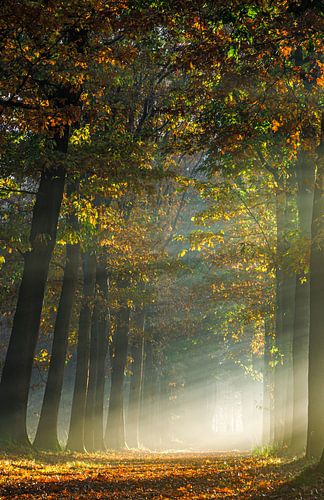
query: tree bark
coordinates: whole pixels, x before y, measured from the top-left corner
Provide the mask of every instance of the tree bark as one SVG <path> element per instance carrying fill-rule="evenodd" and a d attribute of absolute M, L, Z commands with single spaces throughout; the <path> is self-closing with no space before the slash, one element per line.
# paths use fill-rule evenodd
<path fill-rule="evenodd" d="M 282 379 L 284 370 L 283 365 L 282 351 L 283 335 L 283 293 L 282 289 L 283 285 L 283 274 L 281 266 L 281 262 L 283 250 L 284 221 L 283 223 L 286 199 L 284 193 L 280 192 L 276 194 L 276 213 L 277 235 L 277 255 L 276 278 L 276 299 L 275 340 L 277 352 L 277 358 L 274 373 L 274 418 L 275 422 L 274 429 L 274 444 L 282 444 L 283 440 L 283 432 L 284 423 L 283 408 L 284 400 L 282 383 Z"/>
<path fill-rule="evenodd" d="M 35 448 L 51 450 L 59 450 L 60 446 L 57 432 L 59 407 L 62 391 L 70 322 L 75 295 L 75 291 L 77 283 L 80 254 L 80 248 L 78 244 L 66 244 L 66 261 L 64 273 L 62 289 L 55 323 L 52 350 L 50 363 L 40 418 L 34 444 Z"/>
<path fill-rule="evenodd" d="M 88 379 L 90 340 L 91 321 L 95 289 L 96 263 L 95 256 L 86 252 L 83 256 L 83 274 L 84 278 L 83 293 L 83 298 L 79 318 L 76 373 L 72 405 L 70 425 L 67 446 L 67 450 L 78 451 L 84 451 L 84 435 L 85 413 Z"/>
<path fill-rule="evenodd" d="M 108 413 L 106 432 L 105 438 L 107 447 L 111 449 L 121 449 L 125 448 L 124 406 L 124 371 L 126 366 L 128 343 L 129 319 L 130 311 L 127 305 L 122 305 L 117 312 L 116 317 L 116 331 L 114 341 L 114 353 L 112 361 L 111 386 Z"/>
<path fill-rule="evenodd" d="M 277 195 L 277 256 L 278 260 L 277 267 L 276 332 L 276 346 L 278 350 L 279 359 L 275 367 L 274 380 L 275 384 L 274 391 L 274 414 L 275 418 L 274 441 L 276 445 L 281 447 L 290 444 L 291 436 L 292 410 L 292 350 L 293 324 L 295 301 L 296 275 L 288 269 L 285 260 L 285 254 L 288 249 L 287 244 L 287 238 L 286 234 L 293 228 L 293 210 L 291 197 L 283 191 Z"/>
<path fill-rule="evenodd" d="M 139 448 L 139 423 L 140 413 L 141 393 L 143 369 L 143 355 L 144 341 L 143 337 L 144 323 L 144 311 L 140 311 L 136 313 L 136 325 L 137 329 L 136 336 L 133 340 L 131 350 L 133 359 L 132 370 L 133 373 L 131 379 L 130 385 L 127 427 L 127 445 L 132 448 Z"/>
<path fill-rule="evenodd" d="M 33 212 L 30 239 L 30 250 L 24 254 L 24 267 L 13 324 L 12 331 L 2 375 L 0 386 L 0 440 L 9 444 L 14 442 L 21 445 L 29 445 L 26 424 L 27 405 L 33 362 L 39 331 L 40 320 L 49 266 L 56 240 L 57 224 L 64 190 L 65 178 L 65 167 L 63 163 L 46 168 L 42 172 Z M 67 126 L 62 137 L 57 134 L 54 139 L 57 152 L 65 156 L 68 146 L 69 130 Z"/>
<path fill-rule="evenodd" d="M 86 405 L 85 432 L 85 448 L 89 451 L 105 450 L 103 434 L 103 412 L 104 398 L 105 376 L 105 363 L 108 346 L 108 317 L 109 315 L 106 302 L 108 298 L 108 278 L 106 266 L 103 262 L 98 261 L 96 271 L 96 282 L 98 287 L 97 292 L 96 302 L 92 318 L 90 349 L 89 378 Z"/>
<path fill-rule="evenodd" d="M 104 429 L 103 419 L 104 405 L 105 381 L 105 366 L 108 349 L 108 338 L 110 330 L 110 316 L 107 302 L 109 293 L 109 283 L 107 266 L 105 260 L 99 258 L 97 265 L 97 282 L 99 290 L 100 298 L 98 306 L 98 345 L 97 368 L 96 383 L 95 404 L 94 448 L 99 451 L 105 449 L 103 428 Z"/>
<path fill-rule="evenodd" d="M 283 307 L 284 315 L 283 319 L 284 337 L 283 344 L 284 364 L 284 378 L 281 384 L 285 385 L 285 389 L 283 404 L 284 411 L 283 444 L 285 446 L 290 446 L 292 437 L 293 403 L 293 364 L 292 355 L 293 333 L 295 301 L 296 283 L 296 274 L 288 271 L 284 278 L 284 283 L 283 290 L 284 294 L 283 301 Z"/>
<path fill-rule="evenodd" d="M 160 381 L 160 390 L 159 413 L 158 424 L 160 445 L 161 449 L 165 449 L 169 447 L 170 443 L 170 410 L 169 387 L 169 382 L 167 374 L 167 370 L 165 366 L 161 366 L 159 375 Z M 191 392 L 190 394 L 190 401 L 191 399 Z M 164 358 L 164 363 L 166 361 Z"/>
<path fill-rule="evenodd" d="M 40 418 L 34 443 L 35 447 L 40 449 L 55 450 L 59 450 L 60 446 L 57 432 L 59 407 L 62 391 L 70 322 L 75 296 L 75 292 L 77 284 L 80 255 L 80 248 L 79 244 L 72 244 L 66 243 L 66 258 L 63 281 L 54 330 L 51 358 L 48 373 Z M 75 182 L 69 182 L 67 188 L 67 195 L 70 197 L 76 188 Z M 77 221 L 74 213 L 69 216 L 69 221 L 73 229 L 77 229 Z"/>
<path fill-rule="evenodd" d="M 154 365 L 153 348 L 152 342 L 150 339 L 146 339 L 144 345 L 144 370 L 143 401 L 143 408 L 142 412 L 143 424 L 143 430 L 142 441 L 144 446 L 153 450 L 155 443 L 154 427 L 155 419 L 155 393 L 157 378 L 156 370 Z"/>
<path fill-rule="evenodd" d="M 270 318 L 266 318 L 264 324 L 264 334 L 265 338 L 264 347 L 264 356 L 263 379 L 263 417 L 262 442 L 264 446 L 269 445 L 272 441 L 272 421 L 271 423 L 273 417 L 272 412 L 273 394 L 272 396 L 273 388 L 273 369 L 271 365 L 271 358 L 272 338 L 271 323 L 272 323 Z"/>
<path fill-rule="evenodd" d="M 308 398 L 308 421 L 307 444 L 306 454 L 310 457 L 320 457 L 324 447 L 324 378 L 323 374 L 324 358 L 324 258 L 323 231 L 324 203 L 324 115 L 323 113 L 321 128 L 321 141 L 318 149 L 317 168 L 315 180 L 313 211 L 311 231 L 310 283 L 310 322 L 309 355 Z"/>
<path fill-rule="evenodd" d="M 97 375 L 98 347 L 98 305 L 96 304 L 93 311 L 91 325 L 90 351 L 89 354 L 89 372 L 87 392 L 86 399 L 85 416 L 84 439 L 84 444 L 87 452 L 95 451 L 94 440 L 95 416 L 95 401 L 96 391 Z"/>
<path fill-rule="evenodd" d="M 308 372 L 308 355 L 309 333 L 310 311 L 310 295 L 309 276 L 305 277 L 305 273 L 299 272 L 297 276 L 296 285 L 294 326 L 293 347 L 293 417 L 291 449 L 293 453 L 300 453 L 304 452 L 306 446 L 307 428 L 307 418 L 308 382 L 307 374 Z M 313 202 L 315 165 L 313 159 L 307 158 L 307 154 L 301 153 L 296 165 L 298 187 L 297 200 L 299 232 L 301 237 L 308 241 L 310 240 L 311 232 L 312 206 Z"/>

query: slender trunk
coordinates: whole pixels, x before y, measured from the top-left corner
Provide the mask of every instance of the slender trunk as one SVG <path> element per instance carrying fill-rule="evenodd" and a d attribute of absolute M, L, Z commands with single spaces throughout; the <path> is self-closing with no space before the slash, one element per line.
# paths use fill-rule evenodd
<path fill-rule="evenodd" d="M 111 386 L 108 413 L 106 432 L 106 439 L 107 447 L 111 449 L 123 449 L 125 446 L 124 409 L 124 373 L 126 365 L 128 344 L 129 317 L 130 311 L 126 305 L 122 305 L 116 315 L 116 331 L 114 341 L 114 354 L 112 362 Z"/>
<path fill-rule="evenodd" d="M 293 365 L 292 356 L 293 334 L 296 284 L 296 274 L 288 271 L 284 278 L 284 284 L 283 288 L 284 292 L 283 303 L 284 316 L 283 320 L 284 334 L 283 350 L 284 358 L 284 374 L 285 393 L 283 394 L 284 398 L 284 427 L 283 444 L 286 446 L 290 446 L 292 437 L 293 401 Z"/>
<path fill-rule="evenodd" d="M 318 151 L 317 167 L 315 183 L 313 211 L 311 233 L 310 283 L 310 327 L 309 350 L 308 407 L 307 455 L 317 457 L 321 456 L 324 446 L 324 379 L 323 375 L 324 357 L 324 308 L 323 304 L 324 298 L 324 257 L 323 234 L 324 201 L 324 115 L 323 113 L 321 128 L 321 141 Z"/>
<path fill-rule="evenodd" d="M 169 445 L 170 440 L 169 436 L 170 420 L 170 412 L 169 408 L 170 404 L 169 395 L 169 382 L 165 366 L 162 366 L 160 372 L 160 400 L 159 423 L 160 443 L 161 449 L 166 449 Z M 191 393 L 190 398 L 191 400 Z"/>
<path fill-rule="evenodd" d="M 276 194 L 276 212 L 277 234 L 277 257 L 276 280 L 276 318 L 275 322 L 276 328 L 276 337 L 275 339 L 278 358 L 274 373 L 274 440 L 275 444 L 282 444 L 283 440 L 283 428 L 284 424 L 283 411 L 284 398 L 283 397 L 283 388 L 282 384 L 284 368 L 283 367 L 283 354 L 282 350 L 283 336 L 283 315 L 282 292 L 283 274 L 281 264 L 283 250 L 282 246 L 284 230 L 284 222 L 283 224 L 285 205 L 285 194 L 281 192 Z"/>
<path fill-rule="evenodd" d="M 284 346 L 284 355 L 286 359 L 285 365 L 286 381 L 285 407 L 284 424 L 284 443 L 287 447 L 291 444 L 292 432 L 293 410 L 293 361 L 292 356 L 294 329 L 295 298 L 296 288 L 296 273 L 289 269 L 292 263 L 284 260 L 283 265 L 284 269 L 283 292 L 283 324 Z M 291 175 L 287 182 L 287 190 L 288 188 L 286 208 L 284 216 L 285 218 L 285 251 L 289 253 L 289 233 L 296 230 L 296 198 L 293 193 L 296 188 L 296 175 Z"/>
<path fill-rule="evenodd" d="M 129 398 L 127 436 L 127 443 L 130 448 L 139 448 L 139 429 L 140 407 L 140 403 L 143 368 L 143 355 L 144 341 L 143 337 L 144 319 L 144 313 L 142 310 L 136 314 L 136 324 L 137 328 L 136 337 L 133 341 L 131 350 L 133 359 L 132 370 L 133 373 L 131 378 L 130 387 Z"/>
<path fill-rule="evenodd" d="M 146 338 L 144 346 L 144 375 L 143 398 L 143 438 L 142 440 L 145 447 L 150 448 L 154 448 L 154 428 L 155 406 L 156 371 L 154 366 L 153 349 L 152 341 Z"/>
<path fill-rule="evenodd" d="M 319 471 L 323 473 L 324 471 L 324 449 L 323 449 L 320 461 L 318 468 L 319 468 Z"/>
<path fill-rule="evenodd" d="M 39 331 L 40 320 L 50 260 L 55 246 L 58 220 L 64 190 L 65 176 L 65 167 L 61 164 L 43 170 L 33 211 L 30 239 L 31 249 L 24 256 L 24 267 L 13 324 L 12 331 L 2 375 L 0 386 L 0 441 L 14 442 L 29 445 L 26 426 L 27 405 L 33 362 Z M 65 155 L 67 151 L 69 131 L 66 127 L 64 135 L 55 137 L 56 150 Z"/>
<path fill-rule="evenodd" d="M 103 430 L 104 393 L 105 385 L 105 363 L 108 346 L 108 323 L 109 314 L 107 302 L 108 296 L 108 274 L 105 259 L 98 257 L 96 268 L 96 282 L 97 286 L 96 293 L 96 303 L 92 323 L 90 349 L 89 379 L 86 406 L 85 433 L 85 446 L 88 451 L 101 450 L 105 449 Z M 95 206 L 99 206 L 101 201 L 98 195 L 94 202 Z M 105 205 L 109 207 L 110 201 L 105 200 Z"/>
<path fill-rule="evenodd" d="M 89 361 L 90 339 L 91 321 L 95 288 L 95 256 L 87 253 L 83 255 L 83 274 L 84 278 L 83 293 L 83 298 L 79 318 L 76 373 L 72 405 L 70 425 L 67 445 L 67 449 L 74 451 L 84 451 L 84 424 L 88 377 Z"/>
<path fill-rule="evenodd" d="M 95 398 L 96 394 L 97 372 L 98 348 L 98 305 L 96 304 L 93 311 L 91 325 L 90 351 L 89 354 L 89 373 L 86 400 L 85 415 L 84 438 L 84 443 L 85 447 L 88 452 L 94 451 L 94 438 L 95 416 Z"/>
<path fill-rule="evenodd" d="M 285 260 L 285 254 L 288 250 L 287 243 L 287 236 L 294 226 L 293 204 L 290 195 L 288 199 L 287 193 L 281 192 L 277 197 L 277 249 L 278 254 L 277 273 L 277 297 L 276 320 L 276 346 L 279 352 L 279 359 L 275 369 L 275 386 L 274 399 L 275 421 L 275 431 L 274 440 L 276 445 L 281 446 L 289 444 L 291 439 L 292 409 L 292 396 L 293 392 L 292 387 L 292 352 L 293 324 L 295 301 L 296 276 L 289 269 Z"/>
<path fill-rule="evenodd" d="M 80 248 L 79 244 L 66 244 L 66 259 L 62 286 L 54 330 L 51 358 L 42 406 L 40 418 L 34 443 L 35 447 L 40 449 L 59 450 L 60 446 L 57 432 L 59 407 L 61 398 L 68 341 L 69 328 L 78 276 L 78 272 L 80 256 Z M 76 215 L 72 213 L 69 218 L 72 228 L 76 229 L 77 225 Z M 75 183 L 69 182 L 67 188 L 67 193 L 69 197 L 75 190 Z"/>
<path fill-rule="evenodd" d="M 100 297 L 100 301 L 98 304 L 98 343 L 97 366 L 96 384 L 95 403 L 94 446 L 95 450 L 105 450 L 103 428 L 104 395 L 105 387 L 105 365 L 108 348 L 108 337 L 110 329 L 110 317 L 107 303 L 109 290 L 108 275 L 107 267 L 105 261 L 99 258 L 97 265 L 97 281 Z"/>
<path fill-rule="evenodd" d="M 155 408 L 154 431 L 155 429 L 154 436 L 154 440 L 155 450 L 163 448 L 164 435 L 163 437 L 163 423 L 161 419 L 161 415 L 164 409 L 164 406 L 162 401 L 163 395 L 162 390 L 163 392 L 161 373 L 161 367 L 159 366 L 156 372 Z M 181 432 L 183 429 L 183 408 L 182 411 Z"/>
<path fill-rule="evenodd" d="M 294 327 L 293 348 L 293 378 L 294 382 L 293 401 L 293 415 L 292 438 L 291 448 L 294 453 L 301 453 L 305 450 L 307 433 L 307 411 L 308 389 L 307 381 L 308 365 L 308 355 L 310 308 L 310 296 L 309 277 L 305 276 L 305 272 L 298 272 L 296 284 Z M 298 185 L 297 200 L 299 231 L 300 235 L 306 243 L 310 240 L 313 197 L 314 189 L 314 161 L 307 157 L 306 153 L 300 153 L 296 168 Z"/>
<path fill-rule="evenodd" d="M 262 441 L 264 445 L 269 445 L 271 442 L 271 428 L 272 406 L 272 388 L 273 382 L 272 378 L 273 372 L 271 365 L 272 334 L 271 327 L 271 319 L 266 317 L 264 324 L 264 334 L 265 338 L 264 345 L 264 357 L 263 380 L 263 431 L 262 429 L 263 436 Z"/>
<path fill-rule="evenodd" d="M 78 274 L 80 251 L 79 244 L 66 244 L 66 261 L 64 273 L 62 289 L 55 324 L 51 358 L 40 418 L 34 444 L 36 448 L 52 450 L 60 450 L 57 429 L 59 408 L 62 390 L 65 365 L 68 342 L 68 337 L 70 321 L 74 300 Z"/>
<path fill-rule="evenodd" d="M 307 409 L 308 389 L 307 384 L 308 362 L 308 346 L 309 338 L 308 334 L 309 322 L 309 282 L 300 282 L 301 278 L 299 275 L 296 283 L 295 306 L 293 349 L 293 419 L 291 448 L 294 453 L 300 453 L 305 450 L 307 429 Z"/>
<path fill-rule="evenodd" d="M 90 349 L 89 378 L 86 405 L 85 432 L 85 446 L 88 451 L 103 450 L 105 449 L 103 437 L 103 407 L 104 393 L 105 371 L 105 362 L 108 344 L 108 340 L 107 336 L 108 332 L 107 311 L 103 303 L 108 297 L 108 290 L 107 271 L 104 264 L 97 262 L 96 279 L 98 287 L 96 302 L 92 318 Z"/>

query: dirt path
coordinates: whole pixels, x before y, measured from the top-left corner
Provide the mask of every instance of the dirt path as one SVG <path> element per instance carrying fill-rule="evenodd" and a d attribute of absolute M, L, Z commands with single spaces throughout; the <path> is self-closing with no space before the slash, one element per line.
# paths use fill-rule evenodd
<path fill-rule="evenodd" d="M 72 499 L 169 499 L 177 498 L 190 499 L 230 499 L 234 498 L 245 499 L 269 498 L 284 499 L 324 499 L 324 477 L 317 474 L 305 462 L 274 458 L 260 458 L 242 454 L 228 453 L 189 453 L 159 454 L 126 452 L 121 454 L 110 453 L 81 455 L 75 454 L 38 454 L 33 457 L 25 458 L 14 455 L 0 456 L 0 498 L 21 499 L 29 498 Z"/>

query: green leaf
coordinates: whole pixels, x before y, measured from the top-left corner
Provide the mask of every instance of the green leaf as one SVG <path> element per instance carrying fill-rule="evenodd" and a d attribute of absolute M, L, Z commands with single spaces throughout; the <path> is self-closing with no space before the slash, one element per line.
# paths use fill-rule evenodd
<path fill-rule="evenodd" d="M 227 54 L 228 58 L 233 58 L 237 56 L 237 49 L 233 46 L 231 46 L 230 49 L 229 49 Z"/>
<path fill-rule="evenodd" d="M 248 17 L 252 18 L 253 20 L 257 15 L 257 8 L 254 6 L 250 6 L 248 9 L 247 13 Z"/>

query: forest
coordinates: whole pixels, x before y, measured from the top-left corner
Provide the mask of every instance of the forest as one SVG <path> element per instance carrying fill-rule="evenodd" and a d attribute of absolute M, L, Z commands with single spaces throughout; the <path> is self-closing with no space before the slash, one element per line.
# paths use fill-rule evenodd
<path fill-rule="evenodd" d="M 319 0 L 6 0 L 0 7 L 0 498 L 114 498 L 119 499 L 216 498 L 324 499 L 324 223 L 323 2 Z"/>

